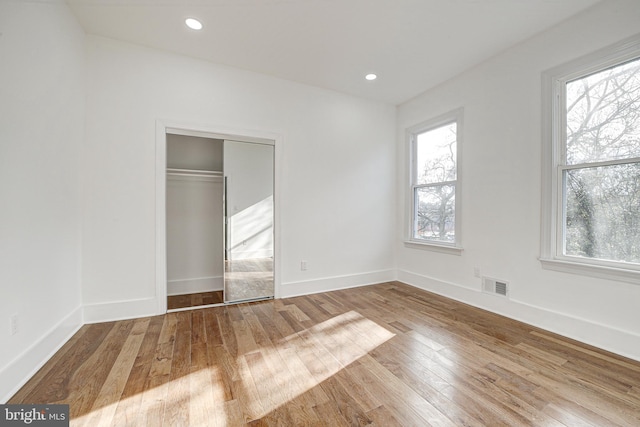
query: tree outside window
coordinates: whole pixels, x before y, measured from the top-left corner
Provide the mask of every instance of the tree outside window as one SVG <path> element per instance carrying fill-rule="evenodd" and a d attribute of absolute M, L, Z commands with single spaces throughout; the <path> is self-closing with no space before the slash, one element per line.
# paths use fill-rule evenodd
<path fill-rule="evenodd" d="M 436 121 L 421 126 L 411 134 L 412 178 L 411 182 L 412 202 L 412 217 L 411 240 L 418 242 L 431 243 L 450 246 L 456 246 L 459 241 L 457 230 L 457 213 L 456 194 L 459 190 L 458 176 L 459 136 L 459 117 L 462 112 L 454 112 Z"/>
<path fill-rule="evenodd" d="M 564 83 L 565 114 L 565 138 L 558 180 L 563 198 L 561 230 L 560 235 L 563 254 L 567 256 L 630 263 L 640 263 L 640 59 L 636 59 Z"/>

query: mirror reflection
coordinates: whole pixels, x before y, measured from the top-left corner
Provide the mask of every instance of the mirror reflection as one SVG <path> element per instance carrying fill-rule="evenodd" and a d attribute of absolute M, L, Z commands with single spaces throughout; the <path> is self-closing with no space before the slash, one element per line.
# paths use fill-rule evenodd
<path fill-rule="evenodd" d="M 225 188 L 224 192 L 225 208 L 225 263 L 224 296 L 225 303 L 269 297 L 274 295 L 273 268 L 273 146 L 260 144 L 231 141 L 224 141 L 224 166 Z"/>

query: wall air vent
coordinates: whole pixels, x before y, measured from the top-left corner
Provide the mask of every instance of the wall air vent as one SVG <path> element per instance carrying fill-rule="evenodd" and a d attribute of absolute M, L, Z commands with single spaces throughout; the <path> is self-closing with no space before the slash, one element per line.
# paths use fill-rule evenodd
<path fill-rule="evenodd" d="M 482 288 L 483 292 L 506 297 L 508 296 L 508 281 L 500 280 L 488 277 L 483 277 L 482 284 Z"/>

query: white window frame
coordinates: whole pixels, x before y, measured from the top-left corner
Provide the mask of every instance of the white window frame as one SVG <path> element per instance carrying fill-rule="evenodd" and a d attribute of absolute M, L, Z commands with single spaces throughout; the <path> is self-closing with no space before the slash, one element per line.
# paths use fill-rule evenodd
<path fill-rule="evenodd" d="M 462 255 L 462 205 L 461 200 L 462 166 L 463 126 L 463 108 L 459 108 L 406 129 L 406 138 L 408 182 L 407 205 L 408 209 L 405 222 L 406 226 L 406 237 L 404 243 L 406 247 L 423 249 L 456 255 Z M 452 123 L 456 123 L 456 180 L 450 182 L 455 183 L 455 241 L 451 243 L 439 241 L 414 238 L 415 216 L 416 209 L 415 190 L 416 186 L 415 181 L 416 173 L 416 144 L 418 135 Z"/>
<path fill-rule="evenodd" d="M 564 255 L 563 226 L 563 187 L 562 177 L 563 171 L 569 168 L 564 161 L 564 148 L 566 137 L 566 105 L 564 85 L 568 82 L 640 57 L 640 36 L 634 36 L 613 45 L 544 72 L 542 76 L 542 211 L 541 238 L 541 255 L 539 259 L 543 268 L 557 271 L 640 284 L 640 266 L 635 264 Z"/>

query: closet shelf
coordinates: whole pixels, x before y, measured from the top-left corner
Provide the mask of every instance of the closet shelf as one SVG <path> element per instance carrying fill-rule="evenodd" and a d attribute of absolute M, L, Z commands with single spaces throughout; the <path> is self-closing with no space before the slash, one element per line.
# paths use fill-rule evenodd
<path fill-rule="evenodd" d="M 217 177 L 222 177 L 224 172 L 218 171 L 200 170 L 188 169 L 167 168 L 167 175 L 178 176 L 186 176 Z"/>

